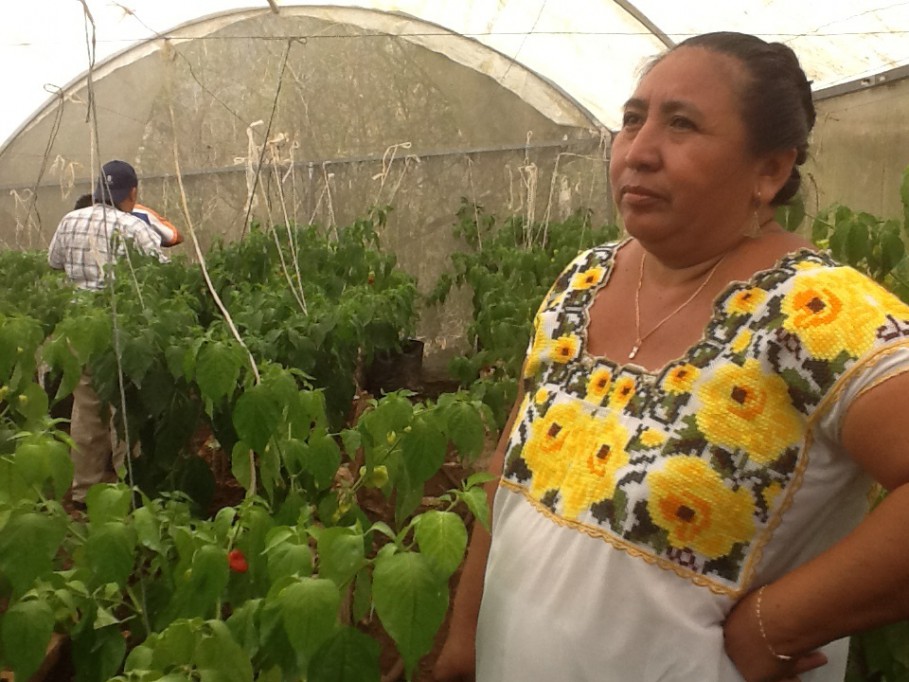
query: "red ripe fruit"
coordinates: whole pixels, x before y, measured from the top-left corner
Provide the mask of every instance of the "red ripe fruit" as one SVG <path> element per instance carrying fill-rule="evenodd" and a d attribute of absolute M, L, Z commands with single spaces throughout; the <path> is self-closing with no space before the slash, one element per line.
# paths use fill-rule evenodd
<path fill-rule="evenodd" d="M 242 551 L 238 549 L 233 549 L 228 554 L 228 561 L 230 569 L 231 570 L 238 573 L 244 573 L 248 571 L 249 565 Z"/>

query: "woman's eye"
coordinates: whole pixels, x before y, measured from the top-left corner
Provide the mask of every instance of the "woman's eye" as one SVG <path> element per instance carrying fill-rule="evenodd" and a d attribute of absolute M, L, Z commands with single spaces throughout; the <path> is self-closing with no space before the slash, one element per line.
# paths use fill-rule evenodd
<path fill-rule="evenodd" d="M 642 116 L 635 112 L 625 112 L 622 119 L 622 128 L 632 128 L 640 125 L 642 120 Z"/>
<path fill-rule="evenodd" d="M 682 130 L 692 130 L 696 128 L 695 124 L 689 119 L 685 117 L 681 116 L 675 116 L 670 120 L 670 124 L 672 128 Z"/>

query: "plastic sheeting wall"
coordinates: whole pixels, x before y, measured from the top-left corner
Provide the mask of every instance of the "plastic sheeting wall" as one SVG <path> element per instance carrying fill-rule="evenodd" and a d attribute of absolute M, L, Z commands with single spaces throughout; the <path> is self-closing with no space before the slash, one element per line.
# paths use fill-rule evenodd
<path fill-rule="evenodd" d="M 909 78 L 817 102 L 818 120 L 812 142 L 812 161 L 808 167 L 814 182 L 814 199 L 810 206 L 823 208 L 838 203 L 882 217 L 903 220 L 903 211 L 899 191 L 902 173 L 909 167 Z"/>
<path fill-rule="evenodd" d="M 535 106 L 486 75 L 417 44 L 330 17 L 256 12 L 218 20 L 215 27 L 195 27 L 206 39 L 174 42 L 163 50 L 144 49 L 104 66 L 95 77 L 94 104 L 97 126 L 86 122 L 86 87 L 76 87 L 10 143 L 0 158 L 0 239 L 7 247 L 45 248 L 59 220 L 79 194 L 90 191 L 90 169 L 97 159 L 124 158 L 135 165 L 140 176 L 139 198 L 186 228 L 175 162 L 178 158 L 191 220 L 204 246 L 217 237 L 236 238 L 246 229 L 248 215 L 266 225 L 315 222 L 329 230 L 343 227 L 375 206 L 394 206 L 383 240 L 426 292 L 449 265 L 456 213 L 464 197 L 501 216 L 519 214 L 532 221 L 558 221 L 576 211 L 590 209 L 597 222 L 610 217 L 605 162 L 609 138 L 596 129 L 587 114 L 550 85 L 515 66 Z M 426 311 L 419 331 L 430 355 L 446 356 L 464 341 L 465 295 L 441 310 Z M 309 41 L 286 37 L 329 33 L 335 38 Z M 22 176 L 39 179 L 33 186 L 15 183 Z M 190 254 L 188 242 L 173 251 Z M 364 20 L 362 11 L 345 18 Z M 558 121 L 540 111 L 549 108 Z"/>

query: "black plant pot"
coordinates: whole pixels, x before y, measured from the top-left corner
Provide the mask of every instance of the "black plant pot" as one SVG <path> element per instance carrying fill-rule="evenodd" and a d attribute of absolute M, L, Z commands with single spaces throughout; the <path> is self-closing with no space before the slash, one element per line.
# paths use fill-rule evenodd
<path fill-rule="evenodd" d="M 422 387 L 422 369 L 424 342 L 416 339 L 405 339 L 401 344 L 401 351 L 393 350 L 377 351 L 371 365 L 366 370 L 366 388 L 372 395 L 403 389 L 415 391 L 420 391 Z"/>

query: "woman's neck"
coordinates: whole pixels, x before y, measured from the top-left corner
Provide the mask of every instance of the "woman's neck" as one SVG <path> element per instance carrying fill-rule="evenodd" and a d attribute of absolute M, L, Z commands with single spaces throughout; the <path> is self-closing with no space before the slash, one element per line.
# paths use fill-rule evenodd
<path fill-rule="evenodd" d="M 684 258 L 679 258 L 677 254 L 662 254 L 659 249 L 648 249 L 643 244 L 637 243 L 641 259 L 646 255 L 646 278 L 660 287 L 683 287 L 691 283 L 702 281 L 705 275 L 715 267 L 720 261 L 728 258 L 742 246 L 744 239 L 720 249 L 705 249 L 703 253 L 687 253 Z"/>

